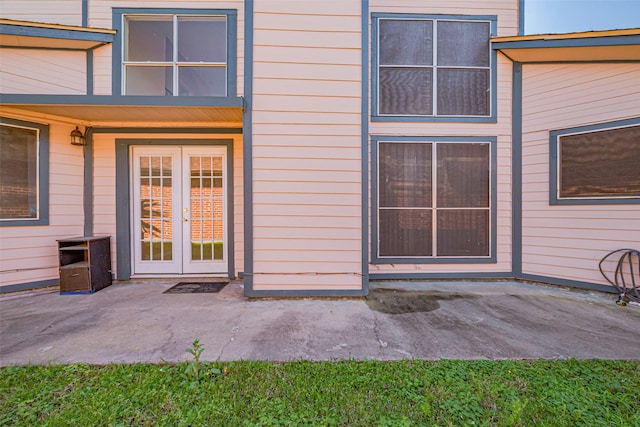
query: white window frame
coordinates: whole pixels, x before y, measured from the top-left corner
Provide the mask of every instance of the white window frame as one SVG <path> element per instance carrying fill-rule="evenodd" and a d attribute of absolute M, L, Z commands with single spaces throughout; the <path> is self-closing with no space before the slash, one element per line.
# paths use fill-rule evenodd
<path fill-rule="evenodd" d="M 226 37 L 229 37 L 229 24 L 227 15 L 207 14 L 152 14 L 124 13 L 122 17 L 123 38 L 121 46 L 121 56 L 122 60 L 121 69 L 121 94 L 127 95 L 126 91 L 127 83 L 127 73 L 126 71 L 128 66 L 144 67 L 157 67 L 168 68 L 170 65 L 172 69 L 172 96 L 181 96 L 179 93 L 179 69 L 184 66 L 193 67 L 220 67 L 225 69 L 224 96 L 229 96 L 228 92 L 227 69 L 229 60 L 228 43 L 226 39 L 224 45 L 226 62 L 186 62 L 178 60 L 178 18 L 183 17 L 198 17 L 221 18 L 225 19 L 225 31 Z M 126 61 L 126 48 L 128 40 L 127 27 L 127 19 L 133 17 L 167 17 L 172 16 L 173 42 L 172 54 L 173 53 L 172 61 Z"/>

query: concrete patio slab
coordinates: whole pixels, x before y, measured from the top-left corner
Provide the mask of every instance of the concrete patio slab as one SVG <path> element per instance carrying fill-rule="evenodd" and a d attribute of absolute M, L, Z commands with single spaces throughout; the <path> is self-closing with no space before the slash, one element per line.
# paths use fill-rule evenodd
<path fill-rule="evenodd" d="M 245 299 L 241 282 L 232 282 L 219 293 L 191 294 L 162 294 L 178 280 L 134 280 L 116 283 L 92 295 L 61 295 L 54 289 L 32 293 L 8 294 L 0 298 L 0 365 L 86 362 L 96 364 L 115 362 L 179 362 L 192 359 L 185 351 L 197 337 L 205 348 L 202 359 L 224 361 L 244 359 L 284 361 L 301 359 L 326 360 L 347 358 L 392 360 L 409 358 L 428 359 L 474 359 L 583 358 L 640 359 L 640 307 L 615 305 L 616 295 L 509 281 L 481 282 L 382 282 L 372 285 L 369 299 Z"/>

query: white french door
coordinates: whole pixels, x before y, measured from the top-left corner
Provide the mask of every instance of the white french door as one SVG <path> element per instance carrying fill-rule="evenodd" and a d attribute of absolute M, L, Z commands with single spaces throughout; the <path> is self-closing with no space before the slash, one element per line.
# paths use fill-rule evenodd
<path fill-rule="evenodd" d="M 197 146 L 147 146 L 132 148 L 132 228 L 133 274 L 151 275 L 158 274 L 226 274 L 228 269 L 226 218 L 227 204 L 225 187 L 227 182 L 226 151 L 225 147 Z"/>

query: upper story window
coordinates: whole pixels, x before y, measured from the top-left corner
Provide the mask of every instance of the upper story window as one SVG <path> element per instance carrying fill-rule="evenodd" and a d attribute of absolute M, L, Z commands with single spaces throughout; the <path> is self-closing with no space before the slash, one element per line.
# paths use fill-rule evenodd
<path fill-rule="evenodd" d="M 48 127 L 44 125 L 3 118 L 0 122 L 0 225 L 43 225 L 48 223 Z"/>
<path fill-rule="evenodd" d="M 492 69 L 492 55 L 490 47 L 490 38 L 495 20 L 490 17 L 462 17 L 407 15 L 374 15 L 374 64 L 373 109 L 375 118 L 411 117 L 430 120 L 458 118 L 484 119 L 492 117 L 492 87 L 494 79 Z"/>
<path fill-rule="evenodd" d="M 595 125 L 551 132 L 551 159 L 557 165 L 551 167 L 552 203 L 640 203 L 640 119 L 631 119 L 612 123 Z"/>
<path fill-rule="evenodd" d="M 236 11 L 194 10 L 171 10 L 166 13 L 161 9 L 148 10 L 142 9 L 114 9 L 114 22 L 122 27 L 119 33 L 122 37 L 113 47 L 118 51 L 114 57 L 114 88 L 120 87 L 121 94 L 128 95 L 180 96 L 236 96 L 236 72 Z"/>

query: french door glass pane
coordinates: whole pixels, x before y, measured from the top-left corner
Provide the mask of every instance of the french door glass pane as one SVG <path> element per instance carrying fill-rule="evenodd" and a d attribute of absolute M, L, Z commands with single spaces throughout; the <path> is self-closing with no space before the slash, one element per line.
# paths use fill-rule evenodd
<path fill-rule="evenodd" d="M 380 55 L 379 64 L 384 65 L 432 65 L 433 61 L 432 41 L 433 35 L 433 21 L 421 20 L 395 20 L 383 19 L 379 21 L 380 42 L 379 53 Z"/>
<path fill-rule="evenodd" d="M 484 256 L 489 256 L 489 209 L 476 209 L 472 210 L 437 210 L 437 256 L 454 256 L 461 257 Z"/>
<path fill-rule="evenodd" d="M 226 62 L 226 17 L 181 17 L 178 18 L 178 62 Z"/>
<path fill-rule="evenodd" d="M 456 66 L 489 67 L 489 48 L 490 28 L 489 23 L 483 22 L 438 21 L 437 28 L 437 44 L 438 66 Z"/>
<path fill-rule="evenodd" d="M 173 260 L 173 231 L 172 227 L 173 215 L 172 202 L 173 204 L 172 168 L 170 156 L 141 156 L 139 161 L 140 173 L 139 189 L 140 195 L 141 260 L 168 261 Z"/>
<path fill-rule="evenodd" d="M 190 178 L 191 241 L 192 252 L 191 259 L 195 261 L 204 260 L 223 260 L 223 242 L 224 238 L 223 217 L 223 188 L 216 185 L 216 180 L 222 178 L 222 157 L 210 156 L 191 156 L 189 160 L 190 170 Z M 221 178 L 213 178 L 217 176 Z"/>
<path fill-rule="evenodd" d="M 488 69 L 455 69 L 439 68 L 437 80 L 437 115 L 444 115 L 477 116 L 488 116 L 490 112 L 490 73 Z"/>
<path fill-rule="evenodd" d="M 171 15 L 164 16 L 143 16 L 135 17 L 131 16 L 126 18 L 126 26 L 125 61 L 143 61 L 164 62 L 173 60 L 173 19 Z"/>
<path fill-rule="evenodd" d="M 162 96 L 173 95 L 173 69 L 169 66 L 125 66 L 125 72 L 126 86 L 125 91 L 127 95 L 151 95 Z"/>
<path fill-rule="evenodd" d="M 437 203 L 439 208 L 446 207 L 489 207 L 489 144 L 465 143 L 441 143 L 436 146 L 437 154 Z"/>
<path fill-rule="evenodd" d="M 178 68 L 179 96 L 226 96 L 226 67 L 190 66 L 181 66 Z"/>
<path fill-rule="evenodd" d="M 433 113 L 432 90 L 433 70 L 430 68 L 411 68 L 381 67 L 379 71 L 379 101 L 381 114 L 399 114 L 422 115 L 430 115 Z"/>
<path fill-rule="evenodd" d="M 407 209 L 403 210 L 393 209 L 383 209 L 379 211 L 379 256 L 432 256 L 432 209 Z"/>
<path fill-rule="evenodd" d="M 430 207 L 432 203 L 432 144 L 426 143 L 379 143 L 379 207 Z"/>

